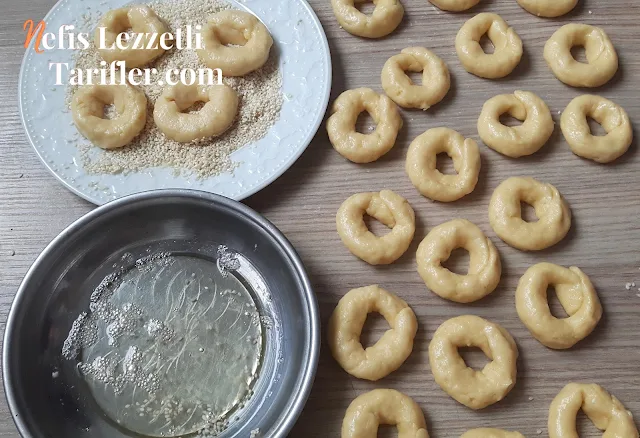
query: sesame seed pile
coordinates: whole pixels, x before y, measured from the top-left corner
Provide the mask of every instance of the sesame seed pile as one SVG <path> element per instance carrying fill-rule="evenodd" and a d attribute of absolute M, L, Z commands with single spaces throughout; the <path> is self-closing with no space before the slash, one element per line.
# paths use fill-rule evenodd
<path fill-rule="evenodd" d="M 229 156 L 241 147 L 255 142 L 264 137 L 279 117 L 283 99 L 281 88 L 282 80 L 277 58 L 273 55 L 262 68 L 243 77 L 226 77 L 222 80 L 239 94 L 239 108 L 235 123 L 223 134 L 216 138 L 184 144 L 176 142 L 165 137 L 153 121 L 153 104 L 160 95 L 164 87 L 157 84 L 158 79 L 164 78 L 167 70 L 188 68 L 197 69 L 206 67 L 199 61 L 196 51 L 184 48 L 184 50 L 171 50 L 147 67 L 158 69 L 157 75 L 151 74 L 151 85 L 139 85 L 148 97 L 147 123 L 142 133 L 127 146 L 114 150 L 101 150 L 84 139 L 78 143 L 85 172 L 92 174 L 125 174 L 155 167 L 168 167 L 173 169 L 175 175 L 192 174 L 201 179 L 233 171 L 237 164 Z M 228 3 L 218 0 L 157 0 L 147 4 L 167 23 L 171 32 L 189 25 L 204 25 L 208 15 L 230 8 Z M 89 49 L 79 52 L 75 60 L 77 69 L 100 68 L 101 58 L 93 44 Z M 69 104 L 76 87 L 69 86 L 66 99 Z"/>

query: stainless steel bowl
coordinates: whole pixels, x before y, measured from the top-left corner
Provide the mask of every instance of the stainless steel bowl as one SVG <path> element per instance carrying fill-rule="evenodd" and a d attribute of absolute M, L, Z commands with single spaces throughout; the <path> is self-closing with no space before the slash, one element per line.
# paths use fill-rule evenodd
<path fill-rule="evenodd" d="M 3 368 L 6 397 L 19 432 L 24 438 L 117 437 L 133 436 L 101 412 L 86 389 L 86 383 L 76 366 L 70 366 L 61 355 L 63 344 L 75 318 L 87 308 L 92 291 L 116 265 L 131 263 L 125 254 L 143 255 L 157 249 L 214 258 L 217 245 L 224 245 L 242 257 L 242 267 L 238 275 L 251 286 L 257 306 L 270 322 L 264 328 L 262 365 L 252 395 L 243 407 L 234 412 L 220 437 L 249 437 L 254 430 L 260 430 L 260 437 L 286 437 L 305 404 L 314 378 L 319 353 L 320 325 L 316 300 L 302 263 L 290 243 L 271 223 L 244 205 L 217 195 L 190 190 L 162 190 L 142 193 L 120 199 L 98 208 L 76 221 L 49 244 L 29 270 L 18 291 L 9 315 L 4 339 Z"/>

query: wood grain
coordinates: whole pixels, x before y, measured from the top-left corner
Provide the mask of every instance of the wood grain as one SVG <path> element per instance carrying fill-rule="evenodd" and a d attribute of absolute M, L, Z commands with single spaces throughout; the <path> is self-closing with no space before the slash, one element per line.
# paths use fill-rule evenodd
<path fill-rule="evenodd" d="M 626 155 L 612 165 L 602 166 L 573 156 L 557 128 L 551 142 L 531 158 L 510 160 L 481 145 L 483 165 L 477 190 L 463 200 L 450 204 L 434 203 L 419 196 L 404 173 L 404 156 L 410 140 L 430 127 L 447 126 L 478 140 L 475 124 L 483 102 L 494 95 L 521 89 L 535 92 L 547 102 L 557 122 L 568 101 L 584 91 L 570 88 L 555 79 L 542 60 L 543 43 L 562 23 L 581 22 L 603 26 L 618 49 L 622 66 L 616 78 L 596 92 L 624 106 L 634 123 L 640 123 L 640 51 L 636 48 L 640 37 L 640 4 L 632 0 L 583 0 L 572 14 L 555 20 L 537 18 L 521 10 L 514 0 L 484 0 L 472 12 L 457 14 L 440 12 L 424 0 L 404 0 L 406 15 L 401 27 L 390 37 L 372 42 L 352 36 L 338 27 L 327 0 L 310 0 L 329 37 L 334 65 L 333 99 L 345 89 L 366 86 L 381 91 L 379 73 L 386 58 L 409 46 L 426 46 L 441 56 L 450 66 L 454 86 L 443 102 L 427 112 L 403 111 L 405 124 L 396 147 L 378 162 L 368 165 L 353 165 L 332 150 L 323 127 L 298 163 L 269 187 L 246 202 L 271 220 L 288 236 L 303 257 L 314 283 L 324 324 L 340 296 L 352 288 L 377 282 L 400 295 L 415 309 L 420 325 L 414 353 L 400 370 L 374 385 L 348 376 L 332 359 L 324 342 L 316 383 L 306 408 L 291 436 L 305 438 L 339 436 L 343 412 L 354 397 L 374 387 L 394 387 L 413 397 L 423 407 L 433 438 L 457 437 L 470 428 L 488 426 L 520 430 L 526 437 L 546 436 L 547 408 L 553 396 L 569 381 L 598 382 L 617 395 L 636 416 L 640 416 L 640 335 L 640 269 L 640 162 L 637 141 Z M 42 248 L 68 224 L 93 207 L 65 190 L 42 166 L 24 136 L 17 109 L 17 78 L 23 52 L 21 23 L 27 18 L 40 19 L 53 4 L 53 0 L 3 0 L 0 17 L 0 129 L 0 329 L 4 329 L 8 308 L 21 279 Z M 518 385 L 503 402 L 475 413 L 452 400 L 435 384 L 428 368 L 427 345 L 437 326 L 451 316 L 469 313 L 479 315 L 504 325 L 517 340 L 520 350 Z M 514 292 L 518 279 L 529 265 L 541 261 L 580 266 L 591 278 L 599 292 L 606 315 L 592 336 L 570 351 L 550 351 L 535 341 L 515 315 Z M 500 286 L 490 297 L 474 305 L 456 305 L 445 301 L 428 291 L 416 273 L 414 256 L 417 245 L 431 227 L 455 217 L 464 217 L 479 225 L 497 244 L 505 268 Z M 504 245 L 488 226 L 487 207 L 491 192 L 504 178 L 517 175 L 532 176 L 556 185 L 569 202 L 575 219 L 570 235 L 556 247 L 537 253 L 524 253 Z M 407 254 L 390 267 L 372 267 L 349 255 L 335 232 L 334 215 L 341 202 L 355 192 L 376 190 L 390 188 L 406 197 L 416 210 L 418 223 L 416 239 Z M 453 44 L 455 34 L 464 21 L 479 11 L 499 12 L 517 31 L 525 43 L 525 57 L 515 72 L 504 80 L 486 81 L 467 74 L 458 63 Z M 3 399 L 0 403 L 0 437 L 18 436 Z M 367 328 L 366 338 L 373 341 L 385 327 L 378 320 Z M 600 436 L 591 425 L 583 428 L 583 436 Z M 624 284 L 637 280 L 637 286 L 628 291 Z"/>

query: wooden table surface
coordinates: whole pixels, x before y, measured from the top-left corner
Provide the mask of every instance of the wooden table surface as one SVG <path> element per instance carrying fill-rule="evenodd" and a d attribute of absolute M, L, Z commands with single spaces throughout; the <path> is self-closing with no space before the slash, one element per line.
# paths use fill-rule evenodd
<path fill-rule="evenodd" d="M 331 357 L 324 341 L 316 382 L 309 401 L 291 437 L 338 437 L 344 411 L 353 398 L 373 388 L 396 388 L 413 397 L 422 408 L 434 438 L 457 437 L 471 427 L 496 427 L 520 430 L 526 437 L 547 436 L 547 408 L 554 395 L 569 381 L 597 382 L 609 389 L 640 419 L 640 233 L 640 159 L 636 142 L 625 156 L 612 165 L 598 165 L 572 155 L 557 126 L 551 142 L 534 156 L 512 161 L 481 145 L 482 173 L 474 193 L 452 204 L 434 203 L 418 195 L 404 172 L 405 152 L 411 140 L 430 127 L 447 126 L 479 141 L 475 125 L 483 102 L 494 95 L 520 89 L 534 91 L 548 103 L 555 120 L 571 99 L 583 92 L 561 84 L 546 66 L 542 57 L 543 44 L 562 23 L 580 22 L 603 26 L 613 41 L 621 58 L 621 69 L 612 82 L 596 91 L 624 106 L 634 122 L 640 126 L 640 49 L 640 3 L 633 0 L 583 0 L 571 15 L 554 20 L 536 18 L 520 9 L 515 0 L 484 0 L 472 12 L 455 14 L 441 12 L 424 0 L 403 0 L 407 12 L 399 29 L 389 37 L 374 42 L 357 38 L 339 28 L 327 0 L 310 0 L 328 35 L 334 62 L 333 98 L 346 89 L 367 86 L 381 91 L 379 73 L 386 58 L 409 46 L 426 46 L 445 59 L 452 73 L 452 89 L 443 102 L 427 112 L 403 111 L 405 126 L 393 151 L 375 163 L 360 166 L 347 162 L 330 147 L 324 126 L 299 161 L 275 183 L 245 202 L 279 226 L 300 252 L 314 283 L 324 325 L 339 298 L 351 288 L 377 283 L 397 293 L 412 306 L 420 322 L 413 353 L 401 369 L 375 384 L 348 376 Z M 94 207 L 63 188 L 43 167 L 25 138 L 17 108 L 18 73 L 24 49 L 21 24 L 28 18 L 40 19 L 55 2 L 51 0 L 3 0 L 0 9 L 0 316 L 2 330 L 13 296 L 26 270 L 46 244 L 74 220 Z M 476 413 L 447 396 L 432 379 L 428 363 L 427 346 L 437 326 L 447 319 L 460 314 L 476 314 L 502 324 L 514 335 L 520 350 L 517 385 L 504 401 Z M 591 277 L 604 306 L 604 318 L 591 336 L 569 351 L 551 351 L 535 341 L 517 317 L 514 305 L 514 292 L 518 279 L 530 265 L 542 261 L 579 266 Z M 457 305 L 443 300 L 427 290 L 416 271 L 414 250 L 430 228 L 455 217 L 465 217 L 478 225 L 496 243 L 503 261 L 502 282 L 491 296 L 473 305 Z M 518 175 L 535 177 L 555 185 L 569 202 L 575 219 L 567 239 L 549 250 L 525 254 L 502 243 L 488 225 L 487 207 L 492 190 L 505 178 Z M 352 256 L 341 243 L 335 230 L 334 215 L 342 201 L 355 192 L 394 189 L 408 199 L 417 213 L 417 235 L 407 254 L 391 266 L 371 267 Z M 498 12 L 519 32 L 526 50 L 519 68 L 505 80 L 487 81 L 464 72 L 454 52 L 454 37 L 464 21 L 479 11 Z M 18 436 L 3 398 L 0 402 L 0 437 Z M 379 318 L 373 318 L 366 337 L 370 343 L 385 329 Z M 582 436 L 598 436 L 594 427 L 581 420 Z M 476 354 L 469 359 L 474 366 L 483 363 Z M 387 429 L 378 436 L 397 436 Z M 636 286 L 627 291 L 625 284 L 636 281 Z"/>

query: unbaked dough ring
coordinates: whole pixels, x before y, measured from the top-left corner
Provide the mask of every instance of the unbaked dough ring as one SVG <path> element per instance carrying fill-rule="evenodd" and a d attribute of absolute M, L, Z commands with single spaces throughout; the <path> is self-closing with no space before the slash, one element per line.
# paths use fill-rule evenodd
<path fill-rule="evenodd" d="M 577 6 L 578 0 L 517 0 L 518 4 L 529 13 L 540 17 L 553 18 L 567 14 Z"/>
<path fill-rule="evenodd" d="M 533 93 L 524 91 L 516 91 L 512 94 L 505 94 L 496 96 L 488 100 L 484 105 L 477 124 L 478 132 L 484 143 L 491 148 L 504 155 L 514 158 L 531 155 L 543 147 L 552 135 L 554 128 L 554 123 L 549 109 L 545 102 Z M 500 116 L 508 114 L 524 123 L 514 127 L 504 126 L 500 121 Z"/>
<path fill-rule="evenodd" d="M 518 349 L 511 335 L 499 325 L 474 315 L 464 315 L 447 320 L 437 329 L 429 346 L 429 358 L 431 370 L 438 385 L 454 399 L 472 409 L 482 409 L 503 399 L 516 383 Z M 468 367 L 457 350 L 463 347 L 479 347 L 491 361 L 479 372 Z"/>
<path fill-rule="evenodd" d="M 415 230 L 415 216 L 414 211 L 407 201 L 402 197 L 389 190 L 384 190 L 379 193 L 362 193 L 354 195 L 345 200 L 339 209 L 336 218 L 337 231 L 346 247 L 356 256 L 373 265 L 386 264 L 392 263 L 405 253 L 412 241 Z M 389 233 L 381 237 L 376 236 L 368 230 L 363 218 L 365 213 L 392 229 Z"/>
<path fill-rule="evenodd" d="M 561 116 L 561 128 L 564 136 L 571 149 L 577 155 L 601 163 L 610 163 L 626 153 L 633 141 L 633 132 L 630 120 L 626 112 L 622 107 L 611 101 L 602 97 L 593 95 L 581 95 L 572 100 Z M 591 134 L 587 117 L 591 117 L 601 125 L 608 133 L 604 136 L 595 136 Z"/>
<path fill-rule="evenodd" d="M 381 379 L 400 367 L 412 352 L 414 338 L 417 331 L 417 322 L 415 314 L 405 301 L 376 285 L 351 290 L 340 300 L 329 321 L 328 342 L 333 356 L 345 371 L 358 378 L 374 381 Z M 360 341 L 360 337 L 367 315 L 372 312 L 376 312 L 382 315 L 391 326 L 373 346 L 364 349 Z"/>
<path fill-rule="evenodd" d="M 544 184 L 532 178 L 511 177 L 500 184 L 495 190 L 492 196 L 489 207 L 489 218 L 492 228 L 501 239 L 511 246 L 526 251 L 535 251 L 544 249 L 554 245 L 563 239 L 569 231 L 571 224 L 571 213 L 566 202 L 557 189 L 550 184 Z M 529 223 L 523 220 L 521 213 L 521 201 L 534 207 L 538 221 Z"/>
<path fill-rule="evenodd" d="M 144 93 L 131 85 L 82 85 L 74 93 L 71 105 L 73 119 L 78 130 L 81 134 L 95 145 L 105 149 L 113 149 L 123 147 L 132 141 L 143 129 L 146 123 L 147 113 L 147 99 Z M 103 118 L 105 106 L 113 104 L 117 114 L 116 118 L 110 119 Z"/>
<path fill-rule="evenodd" d="M 378 38 L 386 36 L 395 30 L 401 22 L 404 15 L 404 8 L 399 0 L 331 0 L 332 7 L 335 15 L 341 27 L 350 33 L 357 36 L 368 38 Z M 355 3 L 364 3 L 368 1 L 372 1 L 375 6 L 373 13 L 369 16 L 361 12 L 355 7 Z"/>
<path fill-rule="evenodd" d="M 471 139 L 466 139 L 459 133 L 448 128 L 441 127 L 431 129 L 420 135 L 410 144 L 405 165 L 406 171 L 411 181 L 421 194 L 433 200 L 443 202 L 451 202 L 459 199 L 472 192 L 477 184 L 481 165 L 480 153 L 477 143 Z M 452 160 L 457 173 L 453 175 L 442 174 L 437 168 L 437 155 L 441 153 L 446 153 Z"/>
<path fill-rule="evenodd" d="M 523 46 L 520 38 L 513 28 L 509 27 L 505 20 L 497 14 L 489 13 L 480 13 L 466 22 L 456 36 L 455 45 L 458 56 L 463 66 L 468 72 L 480 77 L 490 79 L 495 79 L 504 77 L 511 73 L 520 62 L 523 52 Z M 485 53 L 479 43 L 485 33 L 496 47 L 494 53 L 490 54 Z"/>
<path fill-rule="evenodd" d="M 471 8 L 480 2 L 480 0 L 428 0 L 435 6 L 442 10 L 453 12 L 459 12 L 467 10 Z"/>
<path fill-rule="evenodd" d="M 568 349 L 589 335 L 597 325 L 602 315 L 602 308 L 596 291 L 588 277 L 577 267 L 566 268 L 548 263 L 539 263 L 529 268 L 521 278 L 516 291 L 516 307 L 519 317 L 535 338 L 545 346 L 555 349 Z M 554 287 L 559 300 L 567 314 L 568 318 L 558 319 L 551 314 L 547 300 L 547 290 L 550 285 Z"/>
<path fill-rule="evenodd" d="M 378 436 L 378 429 L 380 425 L 397 425 L 397 438 L 429 438 L 423 413 L 415 401 L 406 395 L 391 389 L 375 389 L 370 392 L 359 396 L 351 403 L 346 412 L 342 425 L 341 438 L 374 438 Z"/>
<path fill-rule="evenodd" d="M 156 102 L 153 115 L 156 125 L 167 137 L 178 142 L 184 143 L 211 138 L 222 134 L 232 125 L 238 111 L 238 97 L 236 91 L 226 85 L 200 86 L 179 83 L 164 89 L 162 94 Z M 194 113 L 187 113 L 183 112 L 197 102 L 205 102 L 204 106 L 198 111 Z"/>
<path fill-rule="evenodd" d="M 425 284 L 435 293 L 443 298 L 460 303 L 468 303 L 476 301 L 491 293 L 497 286 L 500 280 L 501 272 L 501 262 L 497 249 L 493 244 L 476 225 L 465 219 L 454 219 L 432 229 L 418 247 L 417 254 L 418 271 Z M 452 250 L 462 247 L 469 252 L 470 258 L 468 274 L 462 275 L 454 273 L 441 265 L 450 258 Z"/>
<path fill-rule="evenodd" d="M 576 423 L 576 416 L 581 409 L 599 430 L 604 431 L 603 438 L 638 438 L 639 434 L 632 415 L 616 397 L 610 394 L 600 386 L 596 384 L 590 384 L 568 383 L 559 393 L 552 402 L 549 409 L 548 430 L 549 438 L 578 438 Z"/>
<path fill-rule="evenodd" d="M 343 92 L 335 101 L 332 108 L 332 113 L 327 122 L 327 130 L 330 141 L 336 151 L 349 160 L 356 163 L 368 163 L 376 160 L 388 152 L 394 146 L 399 131 L 403 124 L 398 108 L 392 100 L 386 95 L 380 95 L 368 88 L 360 88 Z M 375 130 L 368 134 L 357 132 L 355 127 L 359 114 L 365 111 L 369 112 L 376 125 Z"/>
<path fill-rule="evenodd" d="M 575 87 L 598 87 L 603 85 L 613 78 L 618 69 L 618 55 L 611 41 L 603 29 L 591 25 L 571 23 L 563 26 L 553 34 L 551 38 L 546 42 L 544 49 L 544 58 L 556 77 L 565 84 Z M 584 46 L 587 63 L 577 61 L 571 53 L 571 49 L 576 46 Z"/>
<path fill-rule="evenodd" d="M 220 68 L 224 76 L 243 76 L 262 67 L 268 59 L 273 40 L 267 28 L 260 20 L 250 13 L 238 10 L 224 10 L 210 16 L 202 31 L 202 48 L 197 50 L 198 58 L 211 69 Z"/>
<path fill-rule="evenodd" d="M 514 431 L 509 431 L 500 429 L 490 428 L 478 428 L 469 430 L 463 434 L 460 438 L 525 438 L 520 432 Z"/>
<path fill-rule="evenodd" d="M 146 65 L 164 53 L 164 50 L 159 43 L 160 35 L 169 32 L 168 28 L 152 9 L 144 5 L 136 5 L 108 11 L 100 20 L 95 31 L 94 39 L 99 55 L 107 62 L 124 61 L 129 69 Z M 115 45 L 118 35 L 130 28 L 134 34 L 143 34 L 141 43 L 145 45 L 140 48 L 133 48 L 134 39 L 123 41 L 123 45 L 131 47 L 122 50 Z M 156 41 L 155 48 L 148 48 L 152 34 L 156 34 Z M 104 28 L 105 41 L 101 41 L 101 28 Z"/>
<path fill-rule="evenodd" d="M 448 68 L 442 59 L 428 49 L 420 47 L 410 47 L 402 50 L 400 54 L 394 56 L 387 60 L 383 68 L 381 76 L 382 86 L 388 96 L 397 104 L 406 108 L 417 108 L 426 110 L 442 100 L 450 89 L 450 76 Z M 414 72 L 423 72 L 422 85 L 415 85 L 406 73 L 407 71 Z"/>

